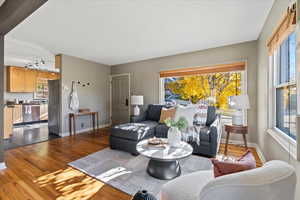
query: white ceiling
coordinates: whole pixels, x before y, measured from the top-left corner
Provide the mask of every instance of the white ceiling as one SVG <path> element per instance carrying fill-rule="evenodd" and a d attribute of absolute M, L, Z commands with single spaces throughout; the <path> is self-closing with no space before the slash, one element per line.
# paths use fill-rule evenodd
<path fill-rule="evenodd" d="M 111 65 L 177 54 L 248 41 L 257 39 L 272 5 L 274 0 L 90 0 L 86 1 L 80 0 L 49 0 L 46 4 L 8 34 L 8 38 L 31 43 L 43 47 L 54 54 L 62 53 L 102 63 Z"/>
<path fill-rule="evenodd" d="M 9 37 L 5 37 L 5 57 L 4 61 L 5 65 L 18 66 L 24 67 L 25 65 L 30 63 L 32 64 L 37 61 L 41 61 L 39 60 L 42 59 L 46 62 L 45 63 L 44 65 L 40 64 L 39 67 L 49 70 L 54 70 L 55 68 L 55 56 L 53 53 L 42 47 L 28 42 L 20 41 L 16 39 L 13 39 Z"/>

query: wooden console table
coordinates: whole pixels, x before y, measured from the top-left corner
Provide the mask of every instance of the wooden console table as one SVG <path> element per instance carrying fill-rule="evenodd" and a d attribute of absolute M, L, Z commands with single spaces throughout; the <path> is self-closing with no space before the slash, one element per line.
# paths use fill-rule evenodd
<path fill-rule="evenodd" d="M 246 150 L 248 149 L 247 144 L 246 134 L 248 133 L 248 126 L 244 126 L 230 125 L 225 125 L 225 130 L 227 133 L 225 146 L 225 150 L 224 154 L 227 155 L 229 139 L 230 135 L 230 133 L 242 134 L 243 136 L 245 146 Z"/>
<path fill-rule="evenodd" d="M 76 118 L 82 116 L 90 115 L 91 117 L 93 128 L 94 133 L 96 131 L 96 127 L 98 130 L 99 126 L 99 116 L 98 112 L 83 112 L 81 113 L 69 113 L 69 126 L 70 136 L 74 134 L 75 136 L 76 134 Z"/>

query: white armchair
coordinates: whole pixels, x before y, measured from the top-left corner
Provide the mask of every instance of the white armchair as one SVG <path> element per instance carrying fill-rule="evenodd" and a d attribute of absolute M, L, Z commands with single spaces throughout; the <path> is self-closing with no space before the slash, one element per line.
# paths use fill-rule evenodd
<path fill-rule="evenodd" d="M 286 163 L 281 161 L 271 161 L 266 163 L 263 167 L 242 172 L 214 178 L 212 171 L 201 171 L 177 178 L 164 185 L 161 192 L 161 200 L 255 200 L 295 200 L 296 175 L 293 167 Z"/>

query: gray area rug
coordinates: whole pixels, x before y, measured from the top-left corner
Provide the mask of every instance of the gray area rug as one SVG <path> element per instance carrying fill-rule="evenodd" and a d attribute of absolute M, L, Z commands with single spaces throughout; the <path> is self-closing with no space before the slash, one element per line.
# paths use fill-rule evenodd
<path fill-rule="evenodd" d="M 136 157 L 128 153 L 107 148 L 82 158 L 73 162 L 69 163 L 69 165 L 105 183 L 130 195 L 134 195 L 138 190 L 144 189 L 153 194 L 157 196 L 159 193 L 163 184 L 169 182 L 165 180 L 160 180 L 152 177 L 147 174 L 146 169 L 149 159 L 140 155 Z M 182 174 L 181 176 L 187 174 L 201 170 L 208 170 L 212 168 L 211 162 L 206 158 L 193 155 L 180 161 L 181 166 Z"/>

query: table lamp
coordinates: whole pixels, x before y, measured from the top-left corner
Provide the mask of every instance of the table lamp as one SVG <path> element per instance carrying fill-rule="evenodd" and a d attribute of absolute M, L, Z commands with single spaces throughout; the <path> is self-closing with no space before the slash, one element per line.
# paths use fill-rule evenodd
<path fill-rule="evenodd" d="M 139 106 L 143 105 L 144 101 L 143 100 L 143 96 L 139 95 L 134 95 L 132 96 L 131 97 L 131 105 L 133 105 L 134 106 L 133 115 L 136 116 L 140 115 L 140 110 Z"/>
<path fill-rule="evenodd" d="M 228 99 L 229 103 L 229 107 L 236 110 L 233 115 L 232 118 L 232 124 L 235 125 L 242 126 L 243 124 L 244 119 L 243 118 L 243 110 L 248 109 L 250 108 L 249 99 L 248 95 L 239 95 L 237 96 L 230 96 Z"/>

